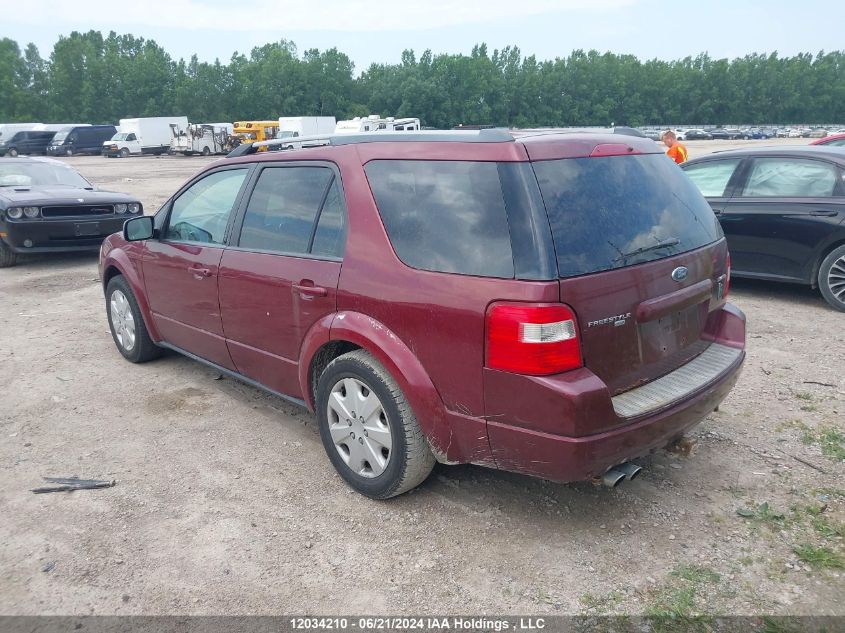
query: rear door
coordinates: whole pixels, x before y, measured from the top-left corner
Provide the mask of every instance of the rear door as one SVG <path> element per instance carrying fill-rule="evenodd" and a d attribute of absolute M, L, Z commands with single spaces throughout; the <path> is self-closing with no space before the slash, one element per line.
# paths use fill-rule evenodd
<path fill-rule="evenodd" d="M 613 395 L 670 372 L 702 352 L 709 344 L 705 332 L 711 310 L 720 305 L 719 293 L 724 283 L 726 247 L 716 218 L 697 189 L 672 162 L 662 155 L 649 154 L 546 160 L 533 163 L 551 225 L 556 250 L 562 302 L 572 307 L 577 315 L 585 365 L 605 382 Z"/>
<path fill-rule="evenodd" d="M 733 268 L 739 273 L 809 283 L 819 250 L 835 225 L 843 220 L 842 208 L 845 203 L 841 169 L 833 163 L 818 159 L 786 156 L 752 158 L 742 174 L 743 178 L 720 217 L 730 248 Z"/>
<path fill-rule="evenodd" d="M 145 285 L 154 321 L 164 340 L 174 346 L 229 369 L 234 369 L 223 334 L 218 295 L 218 272 L 233 213 L 241 197 L 250 167 L 237 167 L 215 171 L 203 176 L 178 194 L 171 204 L 168 217 L 159 240 L 146 240 L 143 267 Z"/>
<path fill-rule="evenodd" d="M 299 397 L 298 362 L 303 338 L 314 323 L 336 310 L 336 294 L 345 239 L 346 214 L 339 172 L 332 164 L 309 163 L 263 164 L 235 231 L 234 246 L 225 251 L 220 266 L 220 303 L 223 327 L 234 364 L 239 372 L 278 392 Z"/>

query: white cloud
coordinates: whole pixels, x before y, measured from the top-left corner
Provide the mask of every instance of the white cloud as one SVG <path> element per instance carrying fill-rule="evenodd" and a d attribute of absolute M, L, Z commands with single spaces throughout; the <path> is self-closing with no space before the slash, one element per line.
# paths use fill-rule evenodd
<path fill-rule="evenodd" d="M 279 31 L 281 36 L 292 31 L 334 31 L 367 32 L 429 29 L 547 14 L 559 15 L 568 11 L 589 12 L 599 14 L 634 4 L 639 0 L 397 0 L 391 2 L 351 0 L 249 0 L 243 1 L 193 0 L 134 0 L 125 2 L 113 0 L 34 0 L 26 2 L 22 12 L 20 2 L 0 0 L 6 28 L 12 24 L 43 25 L 46 20 L 55 25 L 64 25 L 65 31 L 95 29 L 137 33 L 148 27 L 194 30 L 249 31 Z"/>

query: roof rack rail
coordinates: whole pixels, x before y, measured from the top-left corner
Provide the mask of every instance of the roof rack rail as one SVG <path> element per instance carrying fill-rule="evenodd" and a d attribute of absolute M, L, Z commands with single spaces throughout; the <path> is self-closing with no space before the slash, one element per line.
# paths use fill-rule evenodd
<path fill-rule="evenodd" d="M 275 139 L 241 144 L 230 152 L 225 158 L 233 158 L 253 154 L 263 147 L 270 151 L 279 151 L 326 146 L 337 146 L 364 143 L 387 142 L 454 142 L 487 143 L 514 142 L 514 137 L 507 129 L 501 128 L 462 131 L 440 130 L 428 130 L 407 132 L 387 132 L 383 131 L 351 134 L 329 134 Z"/>

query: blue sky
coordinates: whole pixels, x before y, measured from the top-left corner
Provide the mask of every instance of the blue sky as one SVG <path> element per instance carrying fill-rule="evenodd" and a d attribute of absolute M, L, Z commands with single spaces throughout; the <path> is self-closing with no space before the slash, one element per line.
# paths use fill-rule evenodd
<path fill-rule="evenodd" d="M 845 1 L 820 0 L 752 2 L 743 0 L 698 2 L 647 0 L 396 0 L 392 2 L 347 0 L 72 0 L 0 0 L 0 36 L 17 40 L 22 46 L 33 41 L 46 58 L 59 36 L 75 30 L 112 30 L 156 40 L 175 58 L 188 58 L 195 52 L 202 61 L 228 60 L 234 51 L 247 53 L 254 46 L 281 39 L 293 40 L 299 51 L 336 47 L 351 57 L 358 73 L 374 62 L 397 63 L 403 49 L 413 48 L 418 54 L 428 48 L 435 52 L 469 53 L 474 43 L 486 42 L 490 51 L 509 45 L 518 46 L 525 55 L 534 54 L 540 60 L 566 56 L 576 48 L 632 54 L 642 59 L 677 59 L 707 51 L 714 58 L 742 56 L 754 52 L 779 52 L 782 56 L 844 48 Z"/>

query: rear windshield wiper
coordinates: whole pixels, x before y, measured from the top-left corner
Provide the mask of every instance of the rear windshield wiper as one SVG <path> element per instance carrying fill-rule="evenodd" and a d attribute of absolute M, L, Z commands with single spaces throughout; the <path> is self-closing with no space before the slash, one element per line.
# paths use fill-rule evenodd
<path fill-rule="evenodd" d="M 673 237 L 672 238 L 668 238 L 659 241 L 655 244 L 641 247 L 633 251 L 627 253 L 623 253 L 613 261 L 614 262 L 648 252 L 680 244 L 680 239 Z"/>

